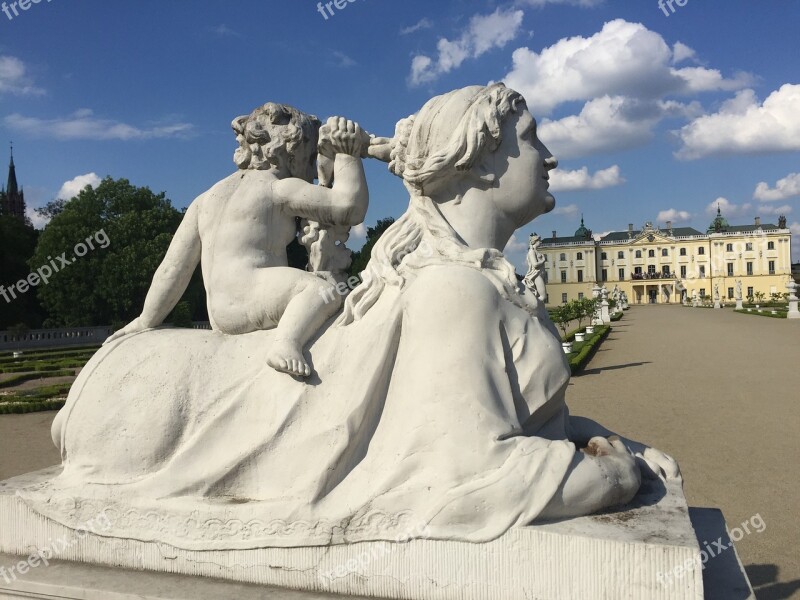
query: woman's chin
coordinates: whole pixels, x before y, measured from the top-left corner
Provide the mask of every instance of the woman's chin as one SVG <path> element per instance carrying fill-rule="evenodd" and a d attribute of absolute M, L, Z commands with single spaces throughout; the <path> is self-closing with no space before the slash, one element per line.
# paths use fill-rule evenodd
<path fill-rule="evenodd" d="M 546 193 L 544 204 L 545 207 L 544 214 L 551 212 L 555 208 L 556 202 L 554 197 L 550 193 Z"/>

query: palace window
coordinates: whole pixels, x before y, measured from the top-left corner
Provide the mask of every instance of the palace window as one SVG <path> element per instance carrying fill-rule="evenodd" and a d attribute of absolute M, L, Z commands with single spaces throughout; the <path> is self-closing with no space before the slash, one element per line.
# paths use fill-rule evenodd
<path fill-rule="evenodd" d="M 662 249 L 661 253 L 662 257 L 666 257 L 670 254 L 668 254 L 668 249 Z"/>
<path fill-rule="evenodd" d="M 635 258 L 639 259 L 642 258 L 642 252 L 639 250 L 638 249 L 635 253 Z"/>
<path fill-rule="evenodd" d="M 567 281 L 567 272 L 565 271 L 561 271 L 561 283 L 566 283 Z"/>
<path fill-rule="evenodd" d="M 683 264 L 680 268 L 680 277 L 683 279 L 685 279 L 687 275 L 687 267 L 684 265 Z"/>
<path fill-rule="evenodd" d="M 562 261 L 566 261 L 566 255 L 565 253 L 561 253 L 560 256 L 560 260 Z"/>
<path fill-rule="evenodd" d="M 649 265 L 648 268 L 648 275 L 653 276 L 656 274 L 656 266 L 654 265 Z"/>
<path fill-rule="evenodd" d="M 635 266 L 634 274 L 637 275 L 641 275 L 642 273 L 642 267 L 638 266 L 636 268 Z"/>
<path fill-rule="evenodd" d="M 683 248 L 680 248 L 679 255 L 682 256 L 686 256 L 687 254 L 687 250 L 685 247 L 681 247 Z"/>
<path fill-rule="evenodd" d="M 578 252 L 576 258 L 576 260 L 583 260 L 583 254 L 582 252 Z"/>
<path fill-rule="evenodd" d="M 751 242 L 747 242 L 745 245 L 745 250 L 748 251 L 753 251 L 753 245 Z"/>
<path fill-rule="evenodd" d="M 768 242 L 767 249 L 770 250 L 774 250 L 775 248 L 774 242 L 773 241 L 769 241 L 771 242 Z"/>
<path fill-rule="evenodd" d="M 624 251 L 619 251 L 617 257 L 619 259 L 624 259 L 625 257 Z"/>
<path fill-rule="evenodd" d="M 580 268 L 577 272 L 577 281 L 580 283 L 584 282 L 583 281 L 583 270 L 580 270 Z"/>
<path fill-rule="evenodd" d="M 747 297 L 751 297 L 754 296 L 754 287 L 748 287 L 747 290 Z"/>
<path fill-rule="evenodd" d="M 619 271 L 619 279 L 620 281 L 624 281 L 625 279 L 625 270 L 624 268 L 620 268 Z"/>
<path fill-rule="evenodd" d="M 706 296 L 706 289 L 704 288 L 700 288 L 699 291 L 699 296 L 702 298 Z"/>
<path fill-rule="evenodd" d="M 729 276 L 733 276 L 734 274 L 734 263 L 729 263 L 731 262 L 727 263 L 727 275 Z"/>
<path fill-rule="evenodd" d="M 728 243 L 727 245 L 726 243 L 726 252 L 733 252 L 733 245 L 732 243 Z"/>
<path fill-rule="evenodd" d="M 699 277 L 701 278 L 705 278 L 706 276 L 706 272 L 705 267 L 704 265 L 700 265 L 699 268 Z"/>
<path fill-rule="evenodd" d="M 670 266 L 668 265 L 663 265 L 662 268 L 662 276 L 666 278 L 667 278 L 671 277 Z"/>
<path fill-rule="evenodd" d="M 562 304 L 567 304 L 568 302 L 568 294 L 566 293 L 562 293 Z"/>
<path fill-rule="evenodd" d="M 601 277 L 602 281 L 607 281 L 608 279 L 608 270 L 606 269 L 602 269 L 601 273 Z"/>
<path fill-rule="evenodd" d="M 728 299 L 733 299 L 734 297 L 734 289 L 733 287 L 729 287 L 728 290 Z"/>
<path fill-rule="evenodd" d="M 770 275 L 774 275 L 775 273 L 775 261 L 769 261 L 768 268 L 769 266 L 769 273 Z"/>
<path fill-rule="evenodd" d="M 601 260 L 607 260 L 607 254 L 606 252 L 602 252 L 601 255 Z"/>
<path fill-rule="evenodd" d="M 698 248 L 698 254 L 701 255 L 705 255 L 705 247 L 702 247 L 702 246 Z"/>
<path fill-rule="evenodd" d="M 578 295 L 578 300 L 583 300 L 584 298 L 584 294 L 583 292 L 579 292 Z"/>
<path fill-rule="evenodd" d="M 753 266 L 753 262 L 747 262 L 746 265 L 746 274 L 750 276 L 752 276 L 754 272 Z"/>
<path fill-rule="evenodd" d="M 547 272 L 545 271 L 543 275 L 544 282 L 546 285 L 549 281 L 549 277 Z"/>
<path fill-rule="evenodd" d="M 649 250 L 648 252 L 648 256 L 651 258 L 655 257 L 655 251 L 653 250 Z"/>

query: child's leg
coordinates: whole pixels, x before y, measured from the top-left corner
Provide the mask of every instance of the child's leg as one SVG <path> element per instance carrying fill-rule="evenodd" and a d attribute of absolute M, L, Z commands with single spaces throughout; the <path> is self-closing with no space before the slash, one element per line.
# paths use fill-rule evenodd
<path fill-rule="evenodd" d="M 276 331 L 275 339 L 270 349 L 267 359 L 268 364 L 277 370 L 305 378 L 310 375 L 311 369 L 303 354 L 303 348 L 324 323 L 338 311 L 342 303 L 342 297 L 333 285 L 319 278 L 312 276 L 306 278 L 302 285 L 296 287 L 294 296 L 289 302 L 280 318 Z"/>

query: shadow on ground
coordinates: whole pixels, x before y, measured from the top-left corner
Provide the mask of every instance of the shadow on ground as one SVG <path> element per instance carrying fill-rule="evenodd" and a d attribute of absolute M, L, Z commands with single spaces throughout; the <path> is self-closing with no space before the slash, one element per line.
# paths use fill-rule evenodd
<path fill-rule="evenodd" d="M 604 371 L 610 371 L 634 367 L 637 367 L 653 363 L 646 361 L 644 362 L 635 362 L 624 364 L 605 367 L 601 368 L 587 369 L 578 374 L 577 376 L 581 376 L 588 375 L 598 374 Z"/>
<path fill-rule="evenodd" d="M 794 594 L 800 590 L 800 580 L 796 580 L 788 582 L 778 582 L 780 568 L 774 564 L 756 564 L 746 566 L 745 570 L 758 600 L 787 600 L 794 597 Z"/>

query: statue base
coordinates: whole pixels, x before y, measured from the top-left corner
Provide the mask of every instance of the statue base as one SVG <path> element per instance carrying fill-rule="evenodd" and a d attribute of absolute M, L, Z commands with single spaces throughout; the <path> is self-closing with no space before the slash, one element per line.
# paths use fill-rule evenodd
<path fill-rule="evenodd" d="M 513 529 L 497 540 L 482 545 L 456 541 L 416 540 L 406 543 L 370 542 L 328 547 L 270 548 L 241 551 L 187 551 L 162 544 L 103 537 L 70 529 L 32 512 L 16 494 L 17 490 L 52 476 L 59 471 L 51 469 L 0 482 L 0 551 L 10 556 L 0 556 L 0 600 L 15 598 L 184 598 L 195 600 L 224 597 L 311 600 L 334 594 L 357 597 L 421 600 L 521 600 L 526 599 L 561 600 L 589 598 L 636 598 L 640 600 L 697 600 L 713 598 L 744 600 L 754 597 L 732 543 L 725 552 L 709 558 L 703 546 L 719 539 L 729 544 L 720 512 L 707 509 L 688 509 L 680 483 L 648 482 L 632 504 L 617 512 Z M 252 597 L 241 584 L 274 586 L 286 589 L 255 588 Z M 229 584 L 197 577 L 215 578 L 235 582 Z M 216 588 L 222 585 L 232 588 L 223 594 Z M 174 574 L 195 576 L 189 580 Z"/>

